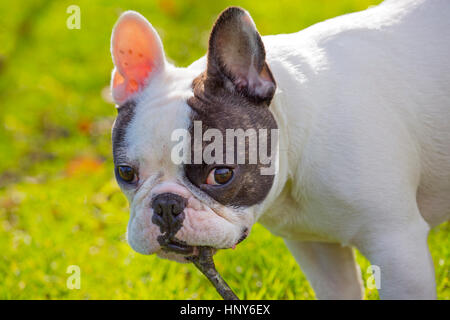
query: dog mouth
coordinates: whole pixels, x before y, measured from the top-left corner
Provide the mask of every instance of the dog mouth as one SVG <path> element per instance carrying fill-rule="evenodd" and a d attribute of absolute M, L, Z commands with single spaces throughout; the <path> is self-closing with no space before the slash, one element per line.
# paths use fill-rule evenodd
<path fill-rule="evenodd" d="M 157 240 L 160 244 L 163 250 L 167 252 L 172 252 L 177 253 L 183 255 L 189 255 L 194 254 L 196 250 L 194 249 L 197 247 L 189 245 L 183 241 L 174 238 L 170 238 L 163 236 L 159 236 Z"/>
<path fill-rule="evenodd" d="M 194 256 L 198 255 L 199 251 L 198 246 L 192 245 L 187 244 L 185 241 L 177 239 L 172 236 L 168 236 L 166 233 L 157 237 L 157 241 L 158 241 L 160 245 L 162 250 L 166 252 L 170 252 L 186 256 Z M 222 248 L 227 249 L 231 248 L 234 249 L 240 243 L 247 238 L 248 234 L 248 228 L 245 228 L 241 236 L 236 243 L 232 246 L 228 248 Z M 213 254 L 215 254 L 219 248 L 215 248 L 211 247 Z"/>

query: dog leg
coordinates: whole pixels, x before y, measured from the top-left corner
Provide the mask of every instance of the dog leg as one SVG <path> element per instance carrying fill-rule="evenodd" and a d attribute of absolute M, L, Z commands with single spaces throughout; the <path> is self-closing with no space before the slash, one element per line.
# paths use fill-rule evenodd
<path fill-rule="evenodd" d="M 315 242 L 306 242 L 289 240 L 285 239 L 285 243 L 306 275 L 318 299 L 362 299 L 364 294 L 359 266 L 355 262 L 354 252 L 351 247 L 344 247 L 339 244 L 335 244 Z"/>
<path fill-rule="evenodd" d="M 382 299 L 436 299 L 436 290 L 434 268 L 427 243 L 427 239 L 429 227 L 422 219 L 416 223 L 411 223 L 401 226 L 401 230 L 392 231 L 390 230 L 379 230 L 374 234 L 369 232 L 365 237 L 365 242 L 361 245 L 356 245 L 361 252 L 365 255 L 372 264 L 380 268 L 380 273 L 379 294 Z"/>

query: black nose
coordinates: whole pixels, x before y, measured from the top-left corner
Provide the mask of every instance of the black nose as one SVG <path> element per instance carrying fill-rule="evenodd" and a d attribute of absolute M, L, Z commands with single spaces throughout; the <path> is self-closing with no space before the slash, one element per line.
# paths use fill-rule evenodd
<path fill-rule="evenodd" d="M 186 199 L 176 194 L 170 193 L 164 193 L 160 194 L 153 198 L 152 203 L 152 208 L 154 213 L 153 218 L 153 222 L 160 226 L 163 232 L 167 232 L 175 234 L 181 226 L 184 216 L 183 211 L 186 206 Z"/>

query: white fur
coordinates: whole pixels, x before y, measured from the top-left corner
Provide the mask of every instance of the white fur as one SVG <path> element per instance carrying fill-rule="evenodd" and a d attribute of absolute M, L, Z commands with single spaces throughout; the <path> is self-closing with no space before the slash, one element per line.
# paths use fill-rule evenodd
<path fill-rule="evenodd" d="M 130 243 L 141 252 L 150 253 L 159 250 L 155 242 L 157 228 L 151 226 L 148 202 L 153 188 L 163 183 L 177 183 L 191 194 L 193 200 L 190 224 L 178 234 L 190 244 L 204 244 L 203 231 L 209 238 L 209 245 L 227 245 L 234 241 L 238 229 L 232 226 L 251 226 L 257 219 L 273 233 L 284 238 L 289 248 L 305 272 L 319 298 L 362 298 L 361 279 L 350 247 L 355 246 L 375 265 L 380 266 L 382 286 L 379 291 L 382 298 L 436 298 L 433 266 L 426 242 L 430 228 L 450 218 L 450 62 L 450 2 L 446 0 L 398 0 L 387 1 L 376 7 L 323 22 L 295 34 L 263 37 L 268 63 L 277 82 L 277 91 L 270 107 L 280 128 L 280 151 L 274 185 L 263 203 L 240 212 L 224 208 L 215 211 L 219 217 L 208 216 L 208 223 L 196 231 L 188 230 L 203 218 L 196 214 L 201 208 L 218 206 L 179 181 L 179 168 L 170 162 L 169 140 L 173 129 L 188 127 L 189 111 L 185 98 L 192 94 L 190 87 L 193 78 L 205 69 L 205 58 L 201 59 L 186 69 L 175 69 L 170 66 L 140 96 L 135 118 L 127 134 L 130 158 L 139 163 L 143 182 L 153 179 L 148 190 L 127 193 L 132 209 L 129 228 Z M 224 219 L 232 222 L 221 229 L 217 227 Z M 177 260 L 176 254 L 166 257 Z M 209 227 L 215 234 L 206 232 Z"/>
<path fill-rule="evenodd" d="M 372 263 L 381 267 L 382 286 L 379 291 L 382 298 L 436 298 L 433 267 L 426 243 L 429 228 L 450 219 L 450 63 L 450 2 L 445 0 L 423 1 L 388 1 L 378 6 L 359 13 L 350 14 L 321 23 L 295 34 L 264 37 L 268 62 L 283 96 L 274 100 L 272 107 L 286 142 L 286 149 L 282 150 L 280 167 L 282 179 L 278 182 L 265 202 L 265 211 L 260 220 L 268 229 L 289 241 L 291 250 L 297 259 L 307 265 L 315 260 L 305 255 L 304 241 L 322 241 L 358 247 Z M 339 260 L 331 261 L 332 254 L 328 254 L 327 267 L 308 268 L 314 288 L 320 297 L 338 297 L 345 288 L 351 288 L 360 280 L 356 278 L 335 288 L 332 281 L 318 281 L 317 278 L 329 278 Z"/>

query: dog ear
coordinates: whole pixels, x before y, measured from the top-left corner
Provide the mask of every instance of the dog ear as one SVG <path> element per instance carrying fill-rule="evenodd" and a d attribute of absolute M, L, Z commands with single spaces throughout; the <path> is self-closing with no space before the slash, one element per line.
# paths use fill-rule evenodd
<path fill-rule="evenodd" d="M 244 95 L 253 101 L 270 103 L 276 88 L 276 84 L 271 72 L 265 60 L 265 49 L 261 38 L 252 19 L 246 10 L 236 7 L 229 7 L 221 13 L 214 25 L 210 35 L 207 62 L 207 75 L 212 78 L 219 79 L 224 83 L 225 87 Z"/>
<path fill-rule="evenodd" d="M 151 25 L 143 16 L 136 12 L 132 11 L 127 11 L 121 15 L 112 32 L 111 45 L 111 53 L 115 68 L 112 75 L 111 88 L 113 98 L 117 104 L 122 104 L 135 94 L 144 88 L 155 74 L 163 69 L 165 65 L 165 60 L 164 53 L 161 41 L 157 33 Z"/>

